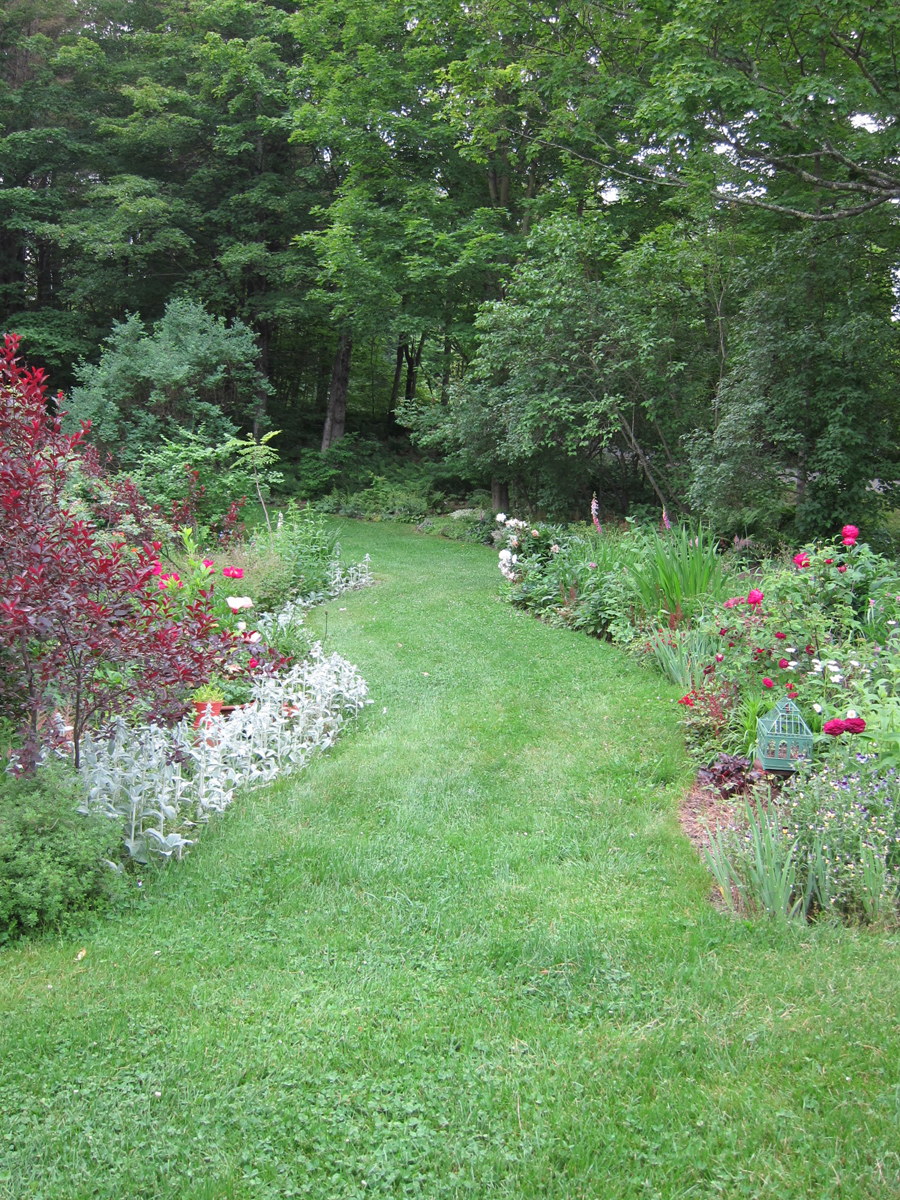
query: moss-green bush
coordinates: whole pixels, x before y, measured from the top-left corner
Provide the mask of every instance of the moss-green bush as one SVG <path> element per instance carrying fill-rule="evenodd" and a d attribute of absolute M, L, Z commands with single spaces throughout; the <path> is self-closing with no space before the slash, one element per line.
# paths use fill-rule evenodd
<path fill-rule="evenodd" d="M 105 907 L 121 887 L 120 877 L 106 861 L 111 853 L 117 857 L 122 831 L 107 819 L 81 815 L 76 811 L 83 794 L 78 776 L 60 766 L 42 766 L 34 775 L 17 778 L 0 771 L 0 944 L 19 936 L 62 927 L 80 913 Z"/>

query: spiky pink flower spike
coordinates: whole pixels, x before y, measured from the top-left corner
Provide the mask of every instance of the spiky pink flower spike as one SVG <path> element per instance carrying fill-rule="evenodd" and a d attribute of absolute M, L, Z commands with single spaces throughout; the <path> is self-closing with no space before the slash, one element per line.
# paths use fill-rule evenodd
<path fill-rule="evenodd" d="M 671 524 L 667 515 L 666 507 L 663 508 L 662 517 L 663 523 L 666 530 L 671 530 Z"/>
<path fill-rule="evenodd" d="M 591 513 L 593 522 L 599 533 L 602 535 L 603 531 L 602 527 L 599 521 L 599 506 L 596 494 L 594 494 L 591 505 Z"/>

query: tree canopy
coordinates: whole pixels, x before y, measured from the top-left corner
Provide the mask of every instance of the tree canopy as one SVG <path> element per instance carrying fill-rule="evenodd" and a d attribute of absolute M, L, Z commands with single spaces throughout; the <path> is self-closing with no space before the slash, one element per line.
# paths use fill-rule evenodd
<path fill-rule="evenodd" d="M 822 0 L 800 7 L 785 0 L 638 0 L 626 6 L 547 0 L 465 5 L 449 0 L 81 0 L 13 0 L 0 15 L 0 328 L 21 333 L 26 352 L 98 417 L 105 445 L 125 464 L 179 428 L 263 433 L 278 426 L 283 456 L 336 443 L 347 429 L 383 437 L 407 428 L 422 453 L 441 455 L 470 486 L 501 485 L 522 505 L 556 515 L 585 514 L 593 492 L 611 514 L 661 508 L 710 520 L 724 533 L 812 532 L 838 520 L 875 520 L 892 499 L 898 427 L 896 303 L 900 4 Z M 180 375 L 179 354 L 199 353 L 193 378 Z"/>

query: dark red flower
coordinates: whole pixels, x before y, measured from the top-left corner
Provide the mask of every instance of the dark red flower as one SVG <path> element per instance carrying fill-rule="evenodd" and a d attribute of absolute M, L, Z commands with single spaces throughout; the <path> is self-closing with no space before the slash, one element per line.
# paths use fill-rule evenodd
<path fill-rule="evenodd" d="M 831 736 L 840 736 L 845 730 L 845 721 L 836 718 L 828 721 L 823 725 L 823 732 Z"/>
<path fill-rule="evenodd" d="M 856 734 L 862 733 L 866 727 L 866 723 L 864 719 L 857 717 L 845 719 L 843 723 L 844 727 L 844 732 Z"/>

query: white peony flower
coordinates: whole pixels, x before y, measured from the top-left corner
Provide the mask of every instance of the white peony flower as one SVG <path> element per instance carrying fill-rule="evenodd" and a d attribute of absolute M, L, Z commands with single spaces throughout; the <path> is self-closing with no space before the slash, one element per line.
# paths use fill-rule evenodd
<path fill-rule="evenodd" d="M 505 523 L 506 519 L 506 514 L 501 512 L 496 515 L 496 522 L 500 524 Z"/>
<path fill-rule="evenodd" d="M 226 602 L 233 611 L 238 611 L 245 608 L 253 607 L 253 603 L 251 597 L 236 597 L 230 596 L 226 598 Z"/>

